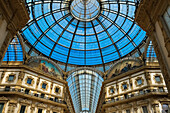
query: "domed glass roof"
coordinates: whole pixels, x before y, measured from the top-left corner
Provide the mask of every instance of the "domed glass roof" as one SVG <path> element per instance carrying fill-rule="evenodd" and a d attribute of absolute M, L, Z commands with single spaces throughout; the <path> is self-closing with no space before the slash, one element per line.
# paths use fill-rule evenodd
<path fill-rule="evenodd" d="M 70 0 L 72 1 L 66 0 L 26 0 L 26 4 L 27 4 L 30 10 L 30 19 L 26 27 L 22 31 L 22 35 L 27 42 L 32 46 L 29 52 L 35 49 L 43 54 L 48 57 L 67 64 L 84 65 L 95 65 L 108 63 L 121 58 L 132 52 L 134 50 L 139 47 L 139 46 L 146 37 L 146 33 L 134 22 L 134 18 L 135 10 L 137 5 L 136 0 Z"/>

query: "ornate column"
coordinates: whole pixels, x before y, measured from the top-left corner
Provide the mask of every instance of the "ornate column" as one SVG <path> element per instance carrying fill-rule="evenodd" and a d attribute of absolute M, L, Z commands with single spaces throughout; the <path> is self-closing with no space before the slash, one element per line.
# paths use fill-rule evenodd
<path fill-rule="evenodd" d="M 35 109 L 35 107 L 31 107 L 30 109 L 31 113 L 34 113 Z"/>
<path fill-rule="evenodd" d="M 138 109 L 137 107 L 135 108 L 134 109 L 134 113 L 137 113 Z"/>
<path fill-rule="evenodd" d="M 1 75 L 1 83 L 5 75 L 5 71 L 3 71 Z"/>
<path fill-rule="evenodd" d="M 25 74 L 23 71 L 21 71 L 18 76 L 18 80 L 17 83 L 18 85 L 22 84 L 23 79 Z"/>
<path fill-rule="evenodd" d="M 151 77 L 149 73 L 150 72 L 145 72 L 145 79 L 146 77 L 147 86 L 150 86 L 151 84 Z"/>
<path fill-rule="evenodd" d="M 154 104 L 152 105 L 153 113 L 160 113 L 159 105 L 158 104 Z"/>
<path fill-rule="evenodd" d="M 8 113 L 14 113 L 17 106 L 17 102 L 12 100 L 12 101 L 9 102 L 8 109 Z"/>

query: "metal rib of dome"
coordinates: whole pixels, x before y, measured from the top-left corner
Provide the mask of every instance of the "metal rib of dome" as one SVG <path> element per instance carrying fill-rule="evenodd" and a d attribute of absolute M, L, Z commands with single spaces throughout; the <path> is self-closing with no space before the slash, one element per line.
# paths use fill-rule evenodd
<path fill-rule="evenodd" d="M 27 4 L 30 10 L 30 19 L 26 27 L 22 31 L 22 35 L 24 38 L 31 46 L 29 53 L 34 49 L 39 51 L 44 55 L 48 57 L 67 64 L 82 65 L 96 65 L 108 63 L 121 58 L 127 55 L 137 48 L 142 42 L 146 36 L 145 32 L 134 22 L 134 18 L 135 10 L 137 5 L 136 0 L 98 0 L 100 6 L 100 10 L 98 14 L 94 12 L 99 10 L 91 11 L 94 15 L 86 19 L 92 19 L 89 21 L 81 21 L 81 19 L 75 18 L 71 12 L 71 5 L 75 0 L 70 1 L 66 0 L 42 0 L 44 1 L 36 0 L 26 0 L 26 4 Z M 77 12 L 81 12 L 79 7 Z M 81 14 L 89 14 L 84 12 Z M 88 9 L 88 7 L 86 11 L 90 10 Z"/>

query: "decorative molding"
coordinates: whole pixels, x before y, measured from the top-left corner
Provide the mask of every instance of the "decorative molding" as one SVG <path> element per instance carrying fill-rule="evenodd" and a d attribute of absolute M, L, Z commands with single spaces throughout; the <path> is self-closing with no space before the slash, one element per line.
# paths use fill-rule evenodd
<path fill-rule="evenodd" d="M 114 86 L 109 87 L 109 91 L 108 89 L 109 95 L 113 95 L 115 93 L 115 89 Z M 113 89 L 114 93 L 111 93 L 110 90 Z"/>
<path fill-rule="evenodd" d="M 103 77 L 104 73 L 97 70 L 97 69 L 90 67 L 77 67 L 77 68 L 72 70 L 67 73 L 67 75 L 70 75 L 74 72 L 81 70 L 88 70 L 93 71 L 97 73 L 102 77 Z"/>
<path fill-rule="evenodd" d="M 129 110 L 132 106 L 132 104 L 126 104 L 122 105 L 123 110 L 124 109 L 128 109 L 129 107 Z"/>
<path fill-rule="evenodd" d="M 0 96 L 0 101 L 6 101 L 10 100 L 6 97 L 2 96 L 1 98 Z"/>
<path fill-rule="evenodd" d="M 142 100 L 137 102 L 137 106 L 139 106 L 148 105 L 149 103 L 149 101 L 147 100 Z"/>
<path fill-rule="evenodd" d="M 45 104 L 41 103 L 37 103 L 36 106 L 41 109 L 44 109 L 48 106 Z"/>
<path fill-rule="evenodd" d="M 155 74 L 153 77 L 153 79 L 155 82 L 156 83 L 160 84 L 163 83 L 163 79 L 161 75 L 159 74 Z M 156 78 L 156 76 L 160 77 L 160 82 L 156 81 L 155 76 Z"/>
<path fill-rule="evenodd" d="M 18 76 L 18 84 L 22 84 L 23 79 L 25 74 L 23 71 L 21 71 Z"/>
<path fill-rule="evenodd" d="M 32 102 L 26 99 L 21 99 L 19 102 L 22 104 L 26 105 L 30 105 L 31 103 Z"/>
<path fill-rule="evenodd" d="M 5 73 L 6 70 L 2 72 L 1 77 L 1 83 L 4 77 L 6 72 Z"/>

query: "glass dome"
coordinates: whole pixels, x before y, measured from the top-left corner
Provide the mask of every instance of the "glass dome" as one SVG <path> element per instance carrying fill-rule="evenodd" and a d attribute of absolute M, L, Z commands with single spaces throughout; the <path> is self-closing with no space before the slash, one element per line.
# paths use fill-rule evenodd
<path fill-rule="evenodd" d="M 91 21 L 93 19 L 99 14 L 100 10 L 100 6 L 98 1 L 96 0 L 75 0 L 71 3 L 70 10 L 70 11 L 75 18 L 82 21 Z"/>
<path fill-rule="evenodd" d="M 137 0 L 74 0 L 69 1 L 67 0 L 26 0 L 26 4 L 27 4 L 30 10 L 30 19 L 26 27 L 22 29 L 22 35 L 31 47 L 29 53 L 34 50 L 38 51 L 49 58 L 68 64 L 81 65 L 96 65 L 108 63 L 119 59 L 127 55 L 138 48 L 146 37 L 146 34 L 134 21 L 135 10 L 137 5 Z"/>

